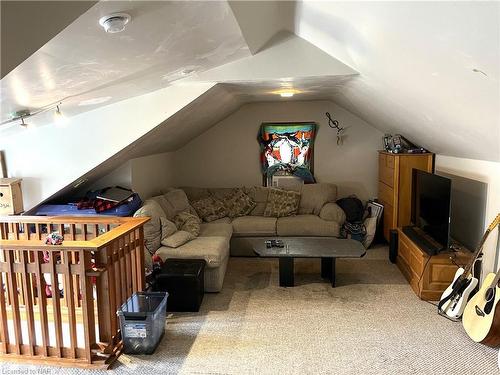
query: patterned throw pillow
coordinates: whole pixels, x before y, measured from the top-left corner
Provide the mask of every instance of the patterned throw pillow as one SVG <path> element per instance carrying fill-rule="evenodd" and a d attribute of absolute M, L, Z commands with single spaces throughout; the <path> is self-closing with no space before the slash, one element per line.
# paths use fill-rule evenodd
<path fill-rule="evenodd" d="M 268 199 L 264 213 L 264 217 L 281 217 L 295 215 L 298 211 L 300 200 L 300 193 L 295 191 L 288 191 L 277 189 L 270 189 Z"/>
<path fill-rule="evenodd" d="M 199 235 L 200 231 L 201 219 L 200 221 L 199 217 L 188 212 L 182 212 L 174 217 L 174 222 L 178 230 L 186 231 L 192 234 L 196 237 Z"/>
<path fill-rule="evenodd" d="M 239 188 L 235 188 L 232 192 L 226 199 L 224 202 L 225 207 L 226 207 L 228 212 L 228 216 L 232 218 L 242 216 L 248 215 L 252 211 L 256 204 L 243 190 Z"/>
<path fill-rule="evenodd" d="M 191 203 L 200 218 L 207 222 L 210 222 L 227 216 L 227 210 L 222 201 L 219 200 L 212 197 L 206 197 Z"/>

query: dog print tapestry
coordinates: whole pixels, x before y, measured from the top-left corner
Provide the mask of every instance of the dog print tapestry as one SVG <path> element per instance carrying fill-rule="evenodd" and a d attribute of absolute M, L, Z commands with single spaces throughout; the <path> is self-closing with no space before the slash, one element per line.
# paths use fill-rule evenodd
<path fill-rule="evenodd" d="M 262 123 L 258 137 L 261 147 L 261 158 L 262 170 L 265 175 L 269 177 L 278 171 L 286 171 L 302 178 L 308 182 L 313 182 L 314 179 L 311 172 L 311 165 L 316 127 L 316 123 Z"/>

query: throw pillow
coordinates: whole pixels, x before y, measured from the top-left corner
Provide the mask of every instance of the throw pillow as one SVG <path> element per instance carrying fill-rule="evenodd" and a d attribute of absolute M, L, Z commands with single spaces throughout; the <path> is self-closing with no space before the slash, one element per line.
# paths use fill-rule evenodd
<path fill-rule="evenodd" d="M 161 229 L 161 242 L 172 235 L 176 232 L 177 232 L 177 225 L 172 222 L 164 217 L 160 217 Z"/>
<path fill-rule="evenodd" d="M 226 207 L 228 212 L 228 216 L 232 218 L 247 215 L 255 208 L 256 204 L 243 190 L 239 188 L 235 188 L 232 192 L 227 198 L 224 204 Z"/>
<path fill-rule="evenodd" d="M 191 203 L 200 218 L 207 222 L 210 222 L 227 216 L 227 210 L 224 205 L 223 202 L 213 197 L 206 197 Z"/>
<path fill-rule="evenodd" d="M 270 188 L 269 187 L 253 186 L 255 187 L 245 188 L 245 192 L 252 200 L 256 202 L 256 206 L 250 213 L 251 216 L 263 216 L 267 202 Z"/>
<path fill-rule="evenodd" d="M 168 247 L 176 248 L 196 238 L 194 235 L 186 231 L 179 230 L 170 236 L 163 240 L 162 240 L 161 244 Z"/>
<path fill-rule="evenodd" d="M 281 217 L 295 215 L 299 207 L 300 199 L 300 193 L 295 191 L 288 191 L 277 189 L 270 189 L 268 199 L 264 213 L 264 217 Z"/>
<path fill-rule="evenodd" d="M 375 236 L 377 225 L 377 218 L 376 216 L 374 217 L 369 217 L 364 220 L 364 225 L 366 229 L 366 236 L 363 242 L 363 244 L 367 250 L 370 246 Z"/>
<path fill-rule="evenodd" d="M 176 227 L 180 230 L 186 231 L 192 234 L 196 237 L 200 234 L 200 227 L 201 221 L 198 216 L 192 214 L 188 212 L 182 212 L 175 216 L 174 220 Z"/>

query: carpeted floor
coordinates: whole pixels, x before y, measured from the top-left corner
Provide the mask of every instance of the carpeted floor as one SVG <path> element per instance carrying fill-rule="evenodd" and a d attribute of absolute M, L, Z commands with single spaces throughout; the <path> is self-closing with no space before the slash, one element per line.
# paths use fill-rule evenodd
<path fill-rule="evenodd" d="M 454 323 L 437 315 L 435 306 L 417 299 L 397 268 L 387 261 L 387 248 L 380 247 L 368 251 L 368 255 L 361 259 L 341 260 L 337 261 L 337 288 L 333 288 L 319 277 L 319 260 L 296 260 L 296 288 L 280 288 L 277 283 L 278 273 L 278 260 L 253 258 L 234 258 L 230 260 L 223 291 L 218 294 L 206 294 L 200 313 L 176 314 L 168 318 L 166 335 L 154 355 L 130 357 L 130 363 L 117 365 L 110 373 L 167 374 L 401 374 L 498 374 L 497 351 L 471 341 L 464 332 L 460 323 Z M 18 365 L 0 364 L 1 373 L 24 368 Z M 65 370 L 61 373 L 91 374 L 86 370 Z"/>

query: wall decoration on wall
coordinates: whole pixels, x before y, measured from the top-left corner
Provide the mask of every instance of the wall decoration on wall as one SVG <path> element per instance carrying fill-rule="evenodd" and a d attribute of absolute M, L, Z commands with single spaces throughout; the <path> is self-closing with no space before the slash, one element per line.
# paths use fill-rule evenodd
<path fill-rule="evenodd" d="M 343 143 L 344 137 L 344 133 L 346 129 L 346 128 L 340 126 L 339 122 L 336 120 L 332 119 L 332 118 L 329 112 L 326 112 L 325 114 L 327 118 L 329 126 L 337 131 L 337 145 L 342 145 Z"/>
<path fill-rule="evenodd" d="M 312 163 L 313 155 L 313 148 L 316 131 L 316 124 L 312 122 L 290 123 L 262 123 L 258 137 L 261 147 L 261 159 L 262 171 L 265 177 L 269 178 L 277 172 L 282 171 L 292 174 L 301 178 L 306 182 L 314 182 Z"/>

